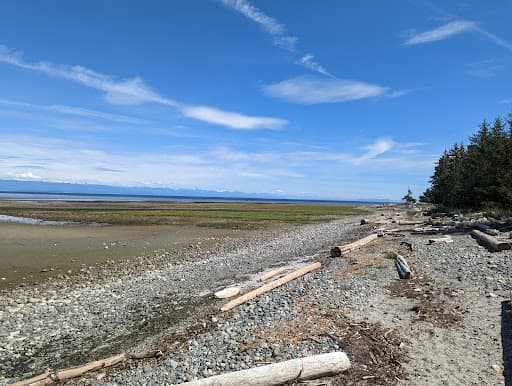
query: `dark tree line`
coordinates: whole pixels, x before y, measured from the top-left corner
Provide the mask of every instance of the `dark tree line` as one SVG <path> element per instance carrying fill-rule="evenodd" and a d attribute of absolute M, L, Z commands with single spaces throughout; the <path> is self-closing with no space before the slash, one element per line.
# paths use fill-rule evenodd
<path fill-rule="evenodd" d="M 424 202 L 428 202 L 451 208 L 498 208 L 512 210 L 512 113 L 507 120 L 498 117 L 491 125 L 485 121 L 479 126 L 478 132 L 469 138 L 469 142 L 467 146 L 462 143 L 454 145 L 442 154 L 435 167 L 434 173 L 430 181 L 431 185 L 419 199 Z"/>

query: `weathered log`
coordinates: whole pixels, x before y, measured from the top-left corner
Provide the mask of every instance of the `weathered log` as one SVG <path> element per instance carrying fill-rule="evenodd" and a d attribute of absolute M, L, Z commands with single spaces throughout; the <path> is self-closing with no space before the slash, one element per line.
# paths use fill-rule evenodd
<path fill-rule="evenodd" d="M 500 240 L 493 236 L 484 233 L 478 230 L 473 230 L 470 234 L 480 242 L 486 245 L 490 250 L 495 251 L 507 250 L 512 249 L 512 244 L 510 241 Z"/>
<path fill-rule="evenodd" d="M 399 220 L 398 223 L 398 225 L 421 225 L 429 223 L 427 222 L 429 221 L 421 220 Z"/>
<path fill-rule="evenodd" d="M 437 234 L 442 230 L 438 228 L 428 227 L 430 228 L 416 228 L 411 231 L 411 234 L 434 235 Z"/>
<path fill-rule="evenodd" d="M 407 279 L 411 278 L 412 274 L 407 262 L 404 257 L 400 256 L 402 255 L 397 255 L 395 262 L 399 276 L 402 279 Z"/>
<path fill-rule="evenodd" d="M 260 277 L 260 281 L 264 281 L 268 280 L 285 272 L 286 271 L 286 267 L 282 267 L 275 270 L 263 275 Z"/>
<path fill-rule="evenodd" d="M 189 382 L 182 384 L 188 386 L 240 386 L 238 385 L 251 386 L 278 385 L 291 381 L 305 381 L 338 374 L 347 370 L 351 367 L 350 360 L 344 352 L 334 352 L 297 359 L 277 363 L 253 368 L 219 375 Z"/>
<path fill-rule="evenodd" d="M 222 299 L 229 298 L 238 295 L 240 292 L 240 288 L 238 287 L 229 287 L 222 290 L 215 292 L 215 297 Z"/>
<path fill-rule="evenodd" d="M 378 238 L 378 234 L 372 234 L 363 238 L 352 243 L 340 246 L 333 247 L 331 250 L 331 257 L 339 257 L 343 255 L 344 254 L 359 248 L 365 245 Z"/>
<path fill-rule="evenodd" d="M 499 235 L 500 232 L 498 230 L 494 229 L 488 225 L 481 223 L 475 223 L 474 226 L 479 230 L 489 235 L 495 236 Z"/>
<path fill-rule="evenodd" d="M 429 244 L 437 243 L 441 243 L 443 242 L 448 243 L 452 243 L 453 241 L 453 239 L 449 236 L 444 236 L 446 237 L 438 238 L 433 238 L 428 240 L 429 242 Z"/>
<path fill-rule="evenodd" d="M 316 262 L 290 273 L 287 275 L 281 278 L 266 284 L 235 299 L 231 301 L 222 307 L 220 311 L 227 311 L 238 306 L 239 305 L 260 295 L 286 283 L 297 278 L 317 269 L 321 267 L 321 262 Z"/>
<path fill-rule="evenodd" d="M 45 373 L 39 376 L 12 384 L 14 386 L 42 386 L 51 385 L 58 382 L 80 376 L 90 371 L 98 370 L 107 367 L 112 366 L 127 359 L 129 354 L 124 353 L 97 361 L 94 361 L 78 367 L 66 369 L 49 373 L 50 374 Z M 40 378 L 45 374 L 48 375 L 44 378 Z"/>
<path fill-rule="evenodd" d="M 159 350 L 153 350 L 155 351 L 150 351 L 132 354 L 125 353 L 99 360 L 91 362 L 81 366 L 66 369 L 54 372 L 48 369 L 43 373 L 35 377 L 17 382 L 10 386 L 45 386 L 50 385 L 69 379 L 81 376 L 88 372 L 98 370 L 104 368 L 113 366 L 127 359 L 142 359 L 162 356 L 164 354 Z"/>

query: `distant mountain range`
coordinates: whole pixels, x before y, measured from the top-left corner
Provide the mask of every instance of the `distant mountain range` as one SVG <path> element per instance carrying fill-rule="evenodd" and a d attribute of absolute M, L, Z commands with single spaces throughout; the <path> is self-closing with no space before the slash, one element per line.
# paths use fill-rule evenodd
<path fill-rule="evenodd" d="M 361 202 L 390 203 L 395 201 L 384 199 L 378 199 L 366 198 L 341 200 L 343 199 L 325 199 L 317 197 L 311 197 L 287 195 L 283 194 L 259 193 L 251 193 L 232 191 L 218 191 L 195 189 L 179 189 L 148 187 L 123 187 L 94 184 L 84 184 L 53 182 L 39 181 L 10 180 L 0 180 L 0 193 L 57 194 L 92 195 L 146 196 L 165 197 L 184 197 L 246 199 L 311 200 L 328 201 L 344 201 Z"/>

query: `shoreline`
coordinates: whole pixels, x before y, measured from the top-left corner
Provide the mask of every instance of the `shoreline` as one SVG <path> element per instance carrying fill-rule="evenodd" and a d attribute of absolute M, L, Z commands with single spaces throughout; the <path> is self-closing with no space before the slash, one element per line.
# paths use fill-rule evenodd
<path fill-rule="evenodd" d="M 165 329 L 201 309 L 205 309 L 219 303 L 210 295 L 213 291 L 233 281 L 244 281 L 247 276 L 268 268 L 329 247 L 336 240 L 356 237 L 360 231 L 358 227 L 359 217 L 346 217 L 329 223 L 281 227 L 253 232 L 246 237 L 228 239 L 213 248 L 201 244 L 161 255 L 141 257 L 137 263 L 113 264 L 92 269 L 90 273 L 84 272 L 77 276 L 49 281 L 33 286 L 3 290 L 0 295 L 0 303 L 4 309 L 1 330 L 9 332 L 7 336 L 0 337 L 0 346 L 5 348 L 0 359 L 0 376 L 9 377 L 35 373 L 48 366 L 58 367 L 76 364 L 124 349 Z M 98 350 L 98 342 L 106 342 L 106 346 Z M 184 259 L 173 259 L 182 253 Z"/>

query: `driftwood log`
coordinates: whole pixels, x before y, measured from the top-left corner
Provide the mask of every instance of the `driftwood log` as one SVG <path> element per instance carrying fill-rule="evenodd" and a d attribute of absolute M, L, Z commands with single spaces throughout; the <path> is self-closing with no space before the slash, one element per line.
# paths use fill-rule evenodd
<path fill-rule="evenodd" d="M 50 385 L 69 379 L 81 376 L 88 372 L 102 369 L 104 368 L 113 366 L 127 359 L 140 359 L 154 357 L 158 357 L 162 355 L 162 353 L 159 349 L 155 351 L 152 351 L 135 354 L 122 353 L 122 354 L 91 362 L 84 365 L 72 368 L 56 371 L 47 370 L 42 374 L 35 377 L 17 382 L 10 386 L 43 386 Z"/>
<path fill-rule="evenodd" d="M 479 230 L 489 235 L 495 236 L 499 235 L 500 232 L 498 230 L 494 229 L 488 225 L 481 223 L 475 223 L 474 226 Z"/>
<path fill-rule="evenodd" d="M 242 385 L 247 386 L 279 385 L 291 381 L 303 381 L 315 379 L 340 373 L 346 371 L 351 367 L 350 360 L 344 352 L 334 352 L 297 359 L 277 363 L 253 368 L 219 375 L 189 382 L 182 384 L 188 386 L 238 386 Z"/>
<path fill-rule="evenodd" d="M 412 274 L 407 262 L 404 257 L 400 256 L 402 255 L 397 255 L 395 260 L 395 264 L 400 278 L 403 279 L 407 279 L 411 278 Z"/>
<path fill-rule="evenodd" d="M 447 236 L 440 238 L 432 238 L 428 240 L 429 244 L 440 243 L 441 242 L 447 243 L 451 243 L 455 241 L 448 235 Z"/>
<path fill-rule="evenodd" d="M 512 244 L 510 241 L 500 240 L 495 237 L 482 232 L 478 230 L 473 230 L 470 234 L 480 242 L 486 245 L 490 250 L 495 251 L 508 250 L 512 249 Z"/>
<path fill-rule="evenodd" d="M 281 278 L 266 284 L 235 299 L 231 301 L 222 307 L 220 311 L 227 311 L 232 309 L 243 303 L 271 290 L 308 273 L 317 269 L 321 267 L 321 262 L 315 262 L 315 263 L 308 265 L 289 274 Z"/>
<path fill-rule="evenodd" d="M 266 281 L 285 272 L 286 271 L 286 267 L 282 267 L 275 270 L 265 274 L 260 277 L 260 281 Z"/>
<path fill-rule="evenodd" d="M 378 234 L 372 234 L 370 235 L 365 237 L 352 243 L 340 246 L 337 246 L 331 249 L 331 257 L 340 257 L 344 254 L 350 252 L 363 246 L 373 241 L 379 237 Z"/>
<path fill-rule="evenodd" d="M 422 220 L 399 220 L 398 223 L 398 225 L 421 225 L 426 224 L 429 222 Z"/>

